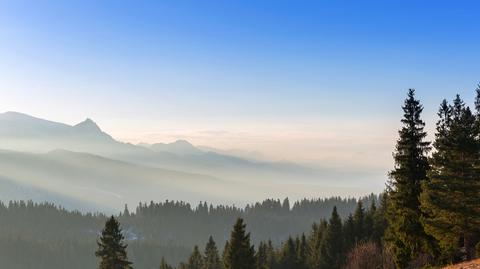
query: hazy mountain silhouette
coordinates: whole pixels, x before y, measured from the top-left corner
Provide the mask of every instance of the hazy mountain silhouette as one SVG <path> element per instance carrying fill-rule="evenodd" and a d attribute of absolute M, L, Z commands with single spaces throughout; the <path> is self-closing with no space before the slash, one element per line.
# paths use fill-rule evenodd
<path fill-rule="evenodd" d="M 136 203 L 140 201 L 174 199 L 191 201 L 208 200 L 214 202 L 240 203 L 272 197 L 279 198 L 288 196 L 292 198 L 315 197 L 334 194 L 345 195 L 369 194 L 373 190 L 364 188 L 376 179 L 359 173 L 354 173 L 315 169 L 292 163 L 261 161 L 229 155 L 198 148 L 183 139 L 170 144 L 135 145 L 118 141 L 103 131 L 91 118 L 73 126 L 41 119 L 15 112 L 0 113 L 0 172 L 0 176 L 14 182 L 50 193 L 60 194 L 75 201 L 88 201 L 102 208 L 121 208 L 124 203 Z M 371 182 L 362 181 L 362 177 Z"/>
<path fill-rule="evenodd" d="M 154 151 L 159 152 L 168 152 L 179 155 L 197 155 L 205 153 L 205 152 L 192 145 L 192 144 L 185 140 L 178 140 L 172 143 L 158 143 L 150 145 L 147 144 L 147 147 Z"/>
<path fill-rule="evenodd" d="M 252 160 L 215 152 L 202 150 L 183 140 L 179 140 L 173 143 L 166 144 L 162 143 L 138 146 L 127 143 L 119 142 L 106 133 L 102 131 L 96 123 L 90 119 L 73 126 L 41 119 L 15 112 L 7 112 L 0 115 L 0 137 L 2 141 L 0 148 L 10 150 L 43 153 L 58 149 L 89 153 L 126 161 L 138 164 L 197 173 L 206 173 L 221 177 L 251 179 L 258 176 L 276 176 L 279 180 L 291 173 L 304 177 L 309 176 L 318 176 L 317 171 L 306 167 L 289 163 L 277 163 Z"/>

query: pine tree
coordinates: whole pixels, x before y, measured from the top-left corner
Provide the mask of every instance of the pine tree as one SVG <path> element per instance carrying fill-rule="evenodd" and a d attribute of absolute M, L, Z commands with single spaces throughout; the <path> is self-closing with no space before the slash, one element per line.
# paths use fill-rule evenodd
<path fill-rule="evenodd" d="M 219 255 L 218 250 L 212 236 L 210 236 L 207 244 L 205 248 L 204 259 L 203 269 L 221 269 L 221 264 Z"/>
<path fill-rule="evenodd" d="M 367 211 L 365 215 L 364 230 L 365 228 L 364 232 L 365 240 L 371 240 L 373 239 L 374 229 L 374 220 L 376 213 L 376 207 L 375 202 L 373 199 L 369 209 Z"/>
<path fill-rule="evenodd" d="M 380 244 L 381 244 L 387 225 L 386 217 L 387 197 L 386 193 L 384 193 L 379 196 L 380 202 L 379 206 L 375 211 L 373 223 L 373 230 L 372 239 L 375 243 Z"/>
<path fill-rule="evenodd" d="M 355 224 L 352 213 L 351 215 L 350 213 L 347 219 L 344 224 L 343 229 L 344 239 L 345 245 L 345 249 L 348 250 L 354 246 L 356 242 L 355 225 Z"/>
<path fill-rule="evenodd" d="M 267 246 L 263 241 L 261 242 L 260 242 L 256 255 L 256 268 L 259 269 L 273 269 L 268 266 L 267 247 Z"/>
<path fill-rule="evenodd" d="M 203 265 L 203 258 L 199 250 L 198 246 L 194 246 L 194 249 L 188 260 L 187 267 L 189 269 L 202 269 Z"/>
<path fill-rule="evenodd" d="M 297 247 L 297 256 L 298 264 L 297 268 L 302 269 L 307 269 L 308 264 L 307 263 L 308 251 L 308 247 L 307 240 L 305 234 L 301 234 L 303 235 L 299 238 L 297 238 L 296 249 Z"/>
<path fill-rule="evenodd" d="M 425 124 L 421 118 L 423 108 L 419 101 L 415 98 L 414 90 L 410 89 L 406 100 L 403 107 L 404 116 L 401 121 L 403 125 L 399 132 L 399 137 L 394 153 L 395 169 L 389 173 L 390 179 L 388 189 L 389 193 L 388 212 L 387 216 L 388 222 L 387 240 L 389 241 L 393 249 L 395 262 L 398 268 L 406 268 L 410 262 L 415 256 L 424 251 L 431 240 L 425 233 L 422 225 L 420 221 L 421 214 L 419 197 L 421 192 L 421 183 L 427 180 L 427 173 L 429 166 L 427 158 L 427 154 L 430 149 L 430 143 L 425 140 L 427 134 L 424 130 Z"/>
<path fill-rule="evenodd" d="M 320 220 L 320 224 L 316 224 L 312 225 L 312 231 L 309 237 L 309 244 L 308 242 L 309 247 L 308 264 L 310 268 L 314 268 L 316 269 L 321 268 L 322 258 L 323 257 L 322 250 L 324 239 L 328 226 L 328 222 L 324 220 Z"/>
<path fill-rule="evenodd" d="M 338 215 L 336 207 L 334 207 L 328 225 L 322 244 L 321 251 L 322 255 L 320 264 L 322 269 L 339 269 L 343 265 L 344 259 L 344 250 L 342 228 L 342 223 L 339 215 Z"/>
<path fill-rule="evenodd" d="M 266 246 L 267 265 L 267 268 L 273 269 L 277 269 L 278 268 L 276 252 L 274 248 L 273 244 L 271 240 L 269 240 Z"/>
<path fill-rule="evenodd" d="M 95 255 L 101 259 L 99 269 L 130 269 L 132 263 L 127 259 L 127 255 L 126 250 L 127 246 L 124 242 L 124 237 L 120 228 L 120 225 L 116 219 L 112 216 L 106 223 L 101 235 L 100 239 L 97 243 L 98 249 L 95 254 Z"/>
<path fill-rule="evenodd" d="M 357 243 L 364 240 L 365 238 L 365 209 L 364 209 L 362 201 L 358 201 L 357 206 L 356 208 L 353 216 L 355 236 L 355 243 Z"/>
<path fill-rule="evenodd" d="M 226 251 L 225 259 L 224 261 L 225 269 L 255 269 L 255 252 L 253 247 L 250 243 L 250 234 L 245 232 L 246 226 L 243 221 L 240 217 L 236 222 L 230 237 L 228 249 Z"/>
<path fill-rule="evenodd" d="M 434 146 L 436 150 L 433 154 L 431 162 L 430 181 L 424 182 L 421 200 L 424 213 L 423 221 L 426 231 L 437 239 L 444 250 L 457 251 L 461 248 L 467 260 L 473 257 L 474 249 L 474 240 L 480 229 L 480 154 L 478 124 L 478 114 L 477 118 L 457 95 L 452 106 L 448 106 L 446 100 L 442 104 L 438 114 L 440 119 L 437 124 L 437 131 Z M 480 103 L 478 96 L 476 106 Z"/>
<path fill-rule="evenodd" d="M 229 243 L 228 239 L 225 243 L 222 254 L 222 264 L 225 264 L 227 253 L 229 249 Z"/>
<path fill-rule="evenodd" d="M 298 268 L 298 263 L 299 265 L 297 258 L 296 245 L 294 241 L 290 236 L 284 243 L 280 252 L 279 260 L 280 268 L 281 269 L 283 269 Z"/>

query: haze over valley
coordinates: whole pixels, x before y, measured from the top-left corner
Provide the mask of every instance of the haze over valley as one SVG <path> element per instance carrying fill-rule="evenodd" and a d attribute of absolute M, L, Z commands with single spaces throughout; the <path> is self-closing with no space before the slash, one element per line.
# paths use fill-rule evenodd
<path fill-rule="evenodd" d="M 283 198 L 288 197 L 294 200 L 309 197 L 318 197 L 335 195 L 357 197 L 381 190 L 382 186 L 367 174 L 336 171 L 331 169 L 314 168 L 291 162 L 277 162 L 237 156 L 234 152 L 194 146 L 184 139 L 169 143 L 145 144 L 135 145 L 118 141 L 103 131 L 93 120 L 89 119 L 72 126 L 42 119 L 16 112 L 0 113 L 0 179 L 3 186 L 0 190 L 0 199 L 5 201 L 12 200 L 24 200 L 49 201 L 60 203 L 68 208 L 83 210 L 119 211 L 126 204 L 134 205 L 141 201 L 159 201 L 176 199 L 194 203 L 201 201 L 242 205 L 267 198 Z M 378 186 L 377 191 L 371 186 Z"/>

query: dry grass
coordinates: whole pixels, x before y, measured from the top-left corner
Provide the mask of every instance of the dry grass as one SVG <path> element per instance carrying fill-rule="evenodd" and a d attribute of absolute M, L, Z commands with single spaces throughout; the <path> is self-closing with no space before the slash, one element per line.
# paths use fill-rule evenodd
<path fill-rule="evenodd" d="M 458 264 L 448 266 L 443 268 L 444 269 L 480 269 L 480 259 L 476 259 L 478 260 L 475 260 Z"/>

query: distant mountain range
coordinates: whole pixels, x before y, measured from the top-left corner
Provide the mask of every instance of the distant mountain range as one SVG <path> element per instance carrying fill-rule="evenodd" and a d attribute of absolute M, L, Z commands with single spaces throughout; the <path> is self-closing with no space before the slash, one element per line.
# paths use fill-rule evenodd
<path fill-rule="evenodd" d="M 135 145 L 118 141 L 105 132 L 90 118 L 74 126 L 37 118 L 17 112 L 0 113 L 0 186 L 8 186 L 8 190 L 0 190 L 0 198 L 25 199 L 24 190 L 29 188 L 39 195 L 34 197 L 48 197 L 71 200 L 69 204 L 78 208 L 90 209 L 93 205 L 101 209 L 119 209 L 126 203 L 130 204 L 150 200 L 179 199 L 193 202 L 203 200 L 226 203 L 240 203 L 272 197 L 282 198 L 288 196 L 293 198 L 325 196 L 334 193 L 345 195 L 368 192 L 362 190 L 362 184 L 356 185 L 346 181 L 351 175 L 340 176 L 327 170 L 314 169 L 293 163 L 261 161 L 257 158 L 239 157 L 256 154 L 241 152 L 232 152 L 203 147 L 197 147 L 182 139 L 172 143 L 143 144 Z"/>

